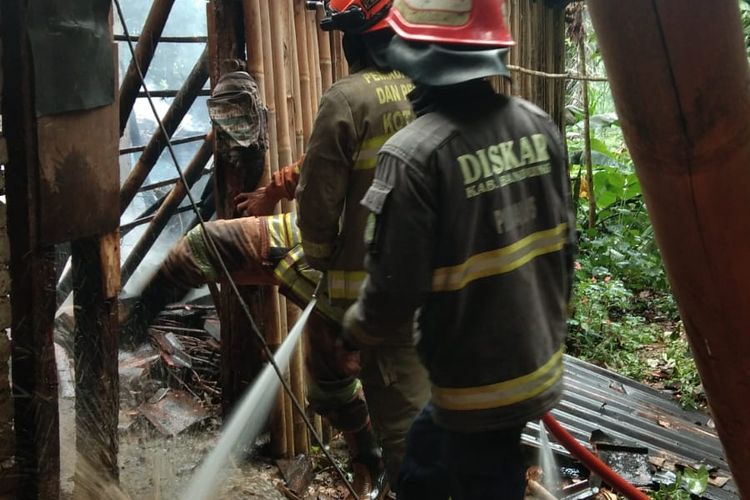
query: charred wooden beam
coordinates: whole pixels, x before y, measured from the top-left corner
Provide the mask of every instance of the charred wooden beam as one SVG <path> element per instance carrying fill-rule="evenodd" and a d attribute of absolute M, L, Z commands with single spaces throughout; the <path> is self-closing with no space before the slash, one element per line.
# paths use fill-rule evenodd
<path fill-rule="evenodd" d="M 15 409 L 16 457 L 20 477 L 15 499 L 58 498 L 60 490 L 59 425 L 57 394 L 58 385 L 53 338 L 55 259 L 53 246 L 39 247 L 37 234 L 39 223 L 39 163 L 32 63 L 26 32 L 26 1 L 4 3 L 0 22 L 3 50 L 3 84 L 2 117 L 7 141 L 8 161 L 5 173 L 9 238 L 11 252 L 10 271 L 13 288 L 11 302 L 12 360 L 11 368 Z"/>
<path fill-rule="evenodd" d="M 135 49 L 135 56 L 131 61 L 122 82 L 120 89 L 120 125 L 119 129 L 121 136 L 124 131 L 141 85 L 140 77 L 136 66 L 136 62 L 145 76 L 154 55 L 158 43 L 175 0 L 155 0 L 153 3 L 139 37 L 139 41 Z"/>
<path fill-rule="evenodd" d="M 201 176 L 204 168 L 213 154 L 212 142 L 212 136 L 210 133 L 183 173 L 188 186 L 181 181 L 175 184 L 165 200 L 158 210 L 144 233 L 127 258 L 122 268 L 122 281 L 123 287 L 152 246 L 186 195 L 188 190 Z"/>
<path fill-rule="evenodd" d="M 182 87 L 162 119 L 161 119 L 168 137 L 164 137 L 161 129 L 157 129 L 134 167 L 123 184 L 121 190 L 120 199 L 121 213 L 125 210 L 156 163 L 167 144 L 168 139 L 172 136 L 195 100 L 196 97 L 208 79 L 208 57 L 207 50 L 204 50 Z"/>
<path fill-rule="evenodd" d="M 177 145 L 186 143 L 199 141 L 205 139 L 205 134 L 199 134 L 182 138 L 172 139 L 171 141 L 172 145 Z M 147 145 L 141 145 L 139 146 L 134 146 L 120 149 L 119 153 L 122 155 L 130 154 L 144 151 L 147 147 Z"/>
<path fill-rule="evenodd" d="M 175 97 L 179 94 L 179 90 L 149 90 L 149 93 L 143 92 L 139 92 L 137 96 L 141 98 L 145 98 L 149 95 L 154 98 L 170 98 Z M 209 96 L 211 92 L 207 89 L 202 89 L 195 95 L 200 96 Z"/>

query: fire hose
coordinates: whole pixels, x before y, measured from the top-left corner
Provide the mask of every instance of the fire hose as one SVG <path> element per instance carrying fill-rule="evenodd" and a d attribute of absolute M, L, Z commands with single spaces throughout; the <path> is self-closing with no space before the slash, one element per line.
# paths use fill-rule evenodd
<path fill-rule="evenodd" d="M 546 428 L 553 434 L 559 443 L 584 464 L 587 468 L 600 477 L 614 489 L 631 500 L 648 500 L 649 496 L 644 493 L 628 482 L 614 471 L 595 455 L 578 442 L 549 412 L 542 419 Z"/>

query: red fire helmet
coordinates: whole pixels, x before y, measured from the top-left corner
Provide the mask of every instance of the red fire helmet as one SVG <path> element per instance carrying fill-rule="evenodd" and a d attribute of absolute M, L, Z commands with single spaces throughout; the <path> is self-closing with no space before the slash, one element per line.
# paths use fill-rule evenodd
<path fill-rule="evenodd" d="M 507 47 L 515 45 L 506 22 L 506 9 L 505 0 L 395 0 L 386 20 L 399 37 L 408 41 L 448 44 L 476 45 L 486 47 Z"/>
<path fill-rule="evenodd" d="M 362 33 L 375 31 L 389 27 L 384 19 L 393 0 L 324 0 L 323 4 L 325 16 L 321 23 L 321 27 L 324 31 L 339 30 L 346 32 Z"/>

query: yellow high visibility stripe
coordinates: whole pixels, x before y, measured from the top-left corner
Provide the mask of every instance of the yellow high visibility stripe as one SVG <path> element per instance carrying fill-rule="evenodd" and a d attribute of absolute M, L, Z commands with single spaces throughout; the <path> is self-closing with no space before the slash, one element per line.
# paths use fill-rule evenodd
<path fill-rule="evenodd" d="M 329 294 L 331 298 L 340 299 L 357 299 L 359 295 L 359 291 L 365 280 L 367 273 L 363 271 L 351 271 L 329 270 L 327 274 L 328 278 Z"/>
<path fill-rule="evenodd" d="M 377 163 L 377 154 L 382 147 L 393 134 L 383 134 L 385 135 L 376 136 L 364 141 L 363 142 L 360 148 L 359 154 L 353 168 L 355 170 L 366 170 L 374 168 Z"/>
<path fill-rule="evenodd" d="M 432 391 L 432 399 L 434 404 L 441 408 L 449 410 L 479 410 L 512 405 L 532 398 L 541 394 L 560 380 L 563 373 L 562 349 L 560 349 L 543 365 L 535 371 L 517 378 L 494 384 L 482 386 L 462 388 L 444 388 L 433 386 Z"/>
<path fill-rule="evenodd" d="M 565 243 L 567 224 L 563 223 L 554 228 L 534 233 L 506 247 L 474 255 L 463 263 L 455 266 L 439 268 L 433 272 L 433 291 L 439 292 L 460 290 L 471 282 L 481 278 L 503 274 L 515 270 L 539 256 L 561 250 Z"/>
<path fill-rule="evenodd" d="M 273 215 L 266 218 L 269 235 L 269 246 L 272 248 L 290 248 L 301 243 L 301 237 L 296 222 L 296 215 L 293 211 L 289 213 Z"/>

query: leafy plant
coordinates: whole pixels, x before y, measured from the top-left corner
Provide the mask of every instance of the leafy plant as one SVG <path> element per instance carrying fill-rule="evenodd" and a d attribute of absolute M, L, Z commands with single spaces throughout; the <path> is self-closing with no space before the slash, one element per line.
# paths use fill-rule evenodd
<path fill-rule="evenodd" d="M 708 482 L 709 473 L 705 466 L 701 466 L 697 469 L 687 468 L 681 471 L 676 474 L 676 480 L 670 484 L 662 484 L 657 492 L 650 497 L 655 500 L 690 500 L 692 495 L 700 495 L 705 492 Z"/>

